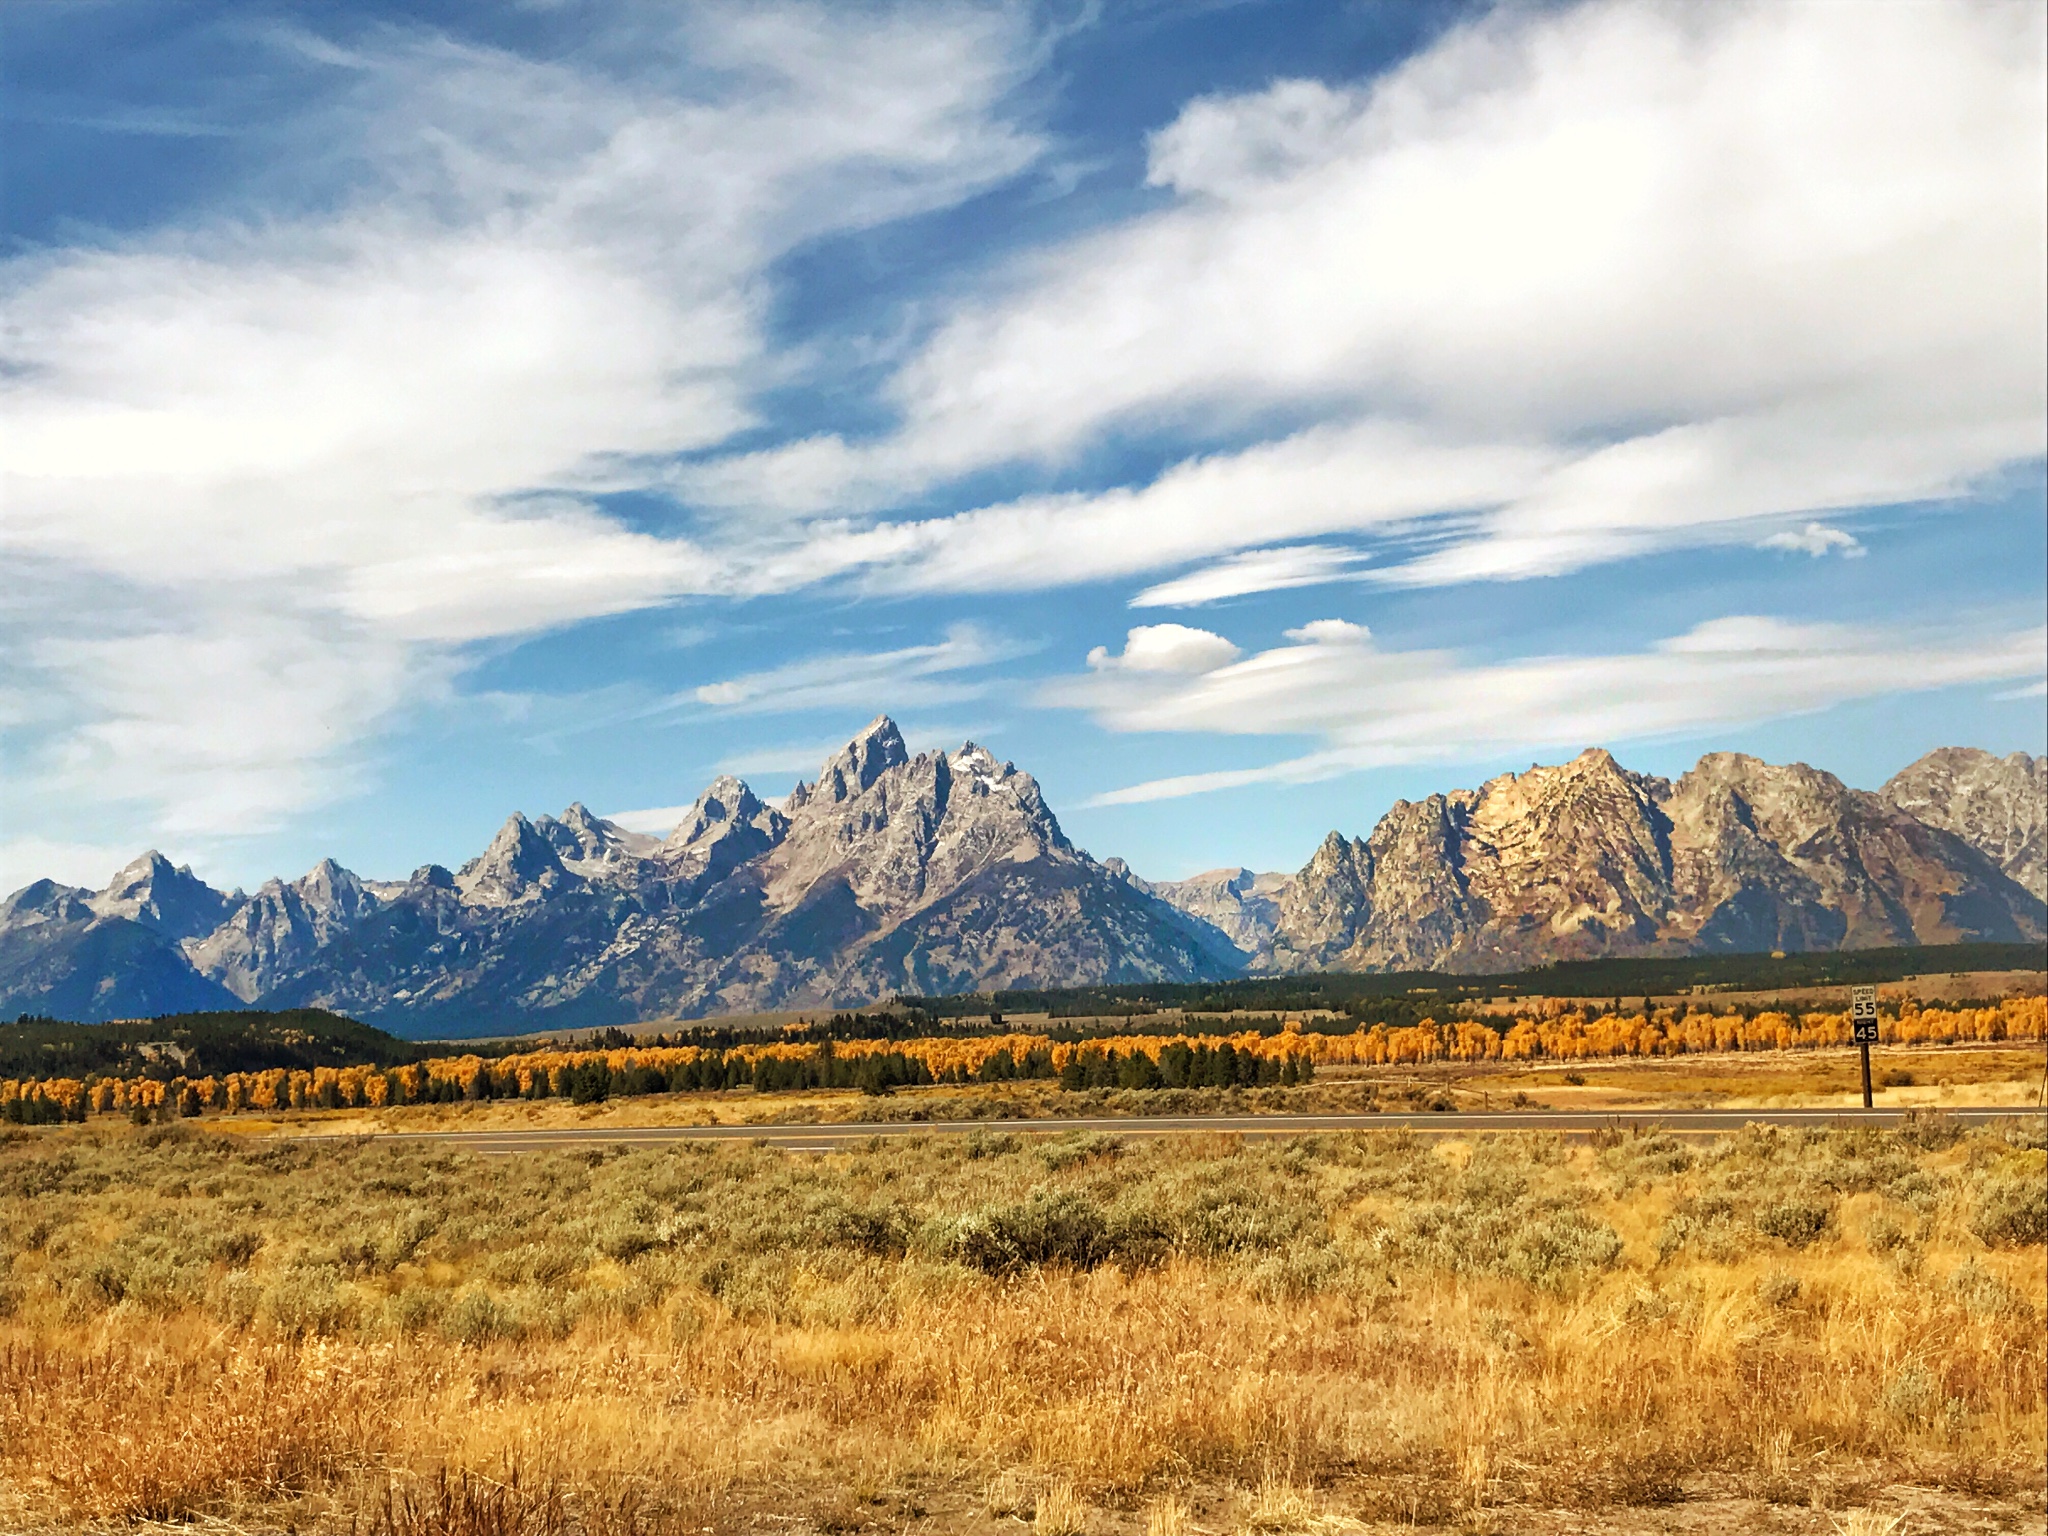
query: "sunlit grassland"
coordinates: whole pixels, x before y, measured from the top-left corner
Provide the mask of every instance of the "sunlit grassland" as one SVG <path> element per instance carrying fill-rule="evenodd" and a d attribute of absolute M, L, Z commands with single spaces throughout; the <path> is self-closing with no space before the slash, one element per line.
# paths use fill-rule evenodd
<path fill-rule="evenodd" d="M 2048 1162 L 2036 1131 L 1753 1131 L 1692 1145 L 1651 1134 L 1572 1144 L 1550 1135 L 1441 1140 L 1377 1132 L 1248 1145 L 1226 1137 L 907 1137 L 817 1158 L 737 1144 L 483 1157 L 377 1141 L 314 1144 L 109 1120 L 11 1133 L 0 1159 L 0 1525 L 205 1517 L 260 1528 L 645 1531 L 740 1527 L 771 1511 L 830 1528 L 937 1521 L 937 1528 L 1284 1529 L 1351 1520 L 1483 1527 L 1535 1508 L 1625 1513 L 1675 1500 L 1741 1496 L 1825 1511 L 1880 1504 L 1901 1481 L 2040 1505 Z"/>

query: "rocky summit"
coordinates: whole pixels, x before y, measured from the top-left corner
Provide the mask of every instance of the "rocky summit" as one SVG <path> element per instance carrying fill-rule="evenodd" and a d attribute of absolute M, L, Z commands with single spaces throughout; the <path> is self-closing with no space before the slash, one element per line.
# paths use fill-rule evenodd
<path fill-rule="evenodd" d="M 1364 839 L 1333 831 L 1296 875 L 1229 869 L 1158 883 L 1073 847 L 1030 775 L 977 746 L 911 755 L 894 723 L 881 716 L 775 805 L 732 776 L 714 779 L 665 838 L 633 832 L 574 804 L 558 817 L 512 815 L 480 854 L 454 871 L 428 864 L 403 881 L 367 881 L 327 859 L 301 878 L 225 894 L 152 851 L 97 893 L 40 880 L 0 903 L 0 1010 L 96 1020 L 207 1008 L 325 1006 L 413 1035 L 517 1032 L 661 1018 L 866 1004 L 893 995 L 1331 969 L 1508 970 L 1557 958 L 1835 948 L 2042 937 L 2048 762 L 1943 748 L 1868 794 L 1812 768 L 1715 753 L 1675 782 L 1629 772 L 1604 751 L 1392 808 Z"/>

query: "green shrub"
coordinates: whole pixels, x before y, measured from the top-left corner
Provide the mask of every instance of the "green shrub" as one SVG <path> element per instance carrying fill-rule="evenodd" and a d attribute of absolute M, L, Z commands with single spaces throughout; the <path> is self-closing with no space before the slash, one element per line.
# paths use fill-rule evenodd
<path fill-rule="evenodd" d="M 340 1272 L 332 1266 L 323 1265 L 288 1269 L 264 1289 L 258 1311 L 272 1326 L 288 1336 L 329 1335 L 341 1332 L 354 1317 L 353 1298 L 340 1287 Z"/>
<path fill-rule="evenodd" d="M 410 1336 L 426 1332 L 438 1325 L 444 1309 L 444 1298 L 440 1292 L 415 1287 L 401 1290 L 388 1297 L 385 1307 L 385 1316 L 390 1326 L 400 1334 Z"/>
<path fill-rule="evenodd" d="M 1965 1128 L 1955 1117 L 1936 1110 L 1907 1109 L 1892 1133 L 1902 1142 L 1916 1150 L 1927 1151 L 1944 1150 L 1954 1145 L 1965 1134 Z"/>
<path fill-rule="evenodd" d="M 1696 1160 L 1695 1151 L 1673 1136 L 1661 1133 L 1625 1138 L 1599 1153 L 1599 1160 L 1610 1176 L 1611 1187 L 1618 1198 L 1635 1189 L 1691 1169 Z"/>
<path fill-rule="evenodd" d="M 648 1251 L 663 1245 L 663 1239 L 653 1228 L 638 1220 L 628 1218 L 610 1221 L 597 1234 L 596 1245 L 600 1252 L 619 1262 L 627 1263 Z"/>
<path fill-rule="evenodd" d="M 1986 1180 L 1980 1190 L 1969 1223 L 1971 1231 L 1988 1246 L 2026 1247 L 2048 1243 L 2048 1174 L 2036 1167 L 2001 1172 Z"/>
<path fill-rule="evenodd" d="M 1263 1299 L 1270 1301 L 1291 1301 L 1326 1290 L 1338 1283 L 1348 1269 L 1343 1253 L 1333 1245 L 1327 1243 L 1290 1247 L 1262 1258 L 1251 1271 L 1252 1289 Z"/>
<path fill-rule="evenodd" d="M 1933 1376 L 1921 1362 L 1911 1360 L 1886 1383 L 1882 1393 L 1883 1406 L 1889 1413 L 1910 1424 L 1923 1424 L 1930 1420 L 1939 1405 L 1939 1387 Z"/>
<path fill-rule="evenodd" d="M 1092 1268 L 1113 1256 L 1112 1227 L 1101 1209 L 1083 1195 L 1066 1192 L 1035 1196 L 1027 1202 L 970 1212 L 954 1219 L 939 1246 L 944 1256 L 988 1274 L 1009 1274 L 1026 1268 L 1056 1264 L 1081 1269 Z"/>
<path fill-rule="evenodd" d="M 1968 1310 L 1980 1316 L 2031 1320 L 2035 1311 L 2024 1297 L 1994 1272 L 1972 1260 L 1967 1260 L 1951 1273 L 1946 1288 Z"/>
<path fill-rule="evenodd" d="M 1563 1209 L 1520 1226 L 1510 1239 L 1499 1269 L 1543 1291 L 1560 1289 L 1582 1271 L 1608 1268 L 1619 1257 L 1623 1244 L 1612 1228 L 1573 1209 Z"/>
<path fill-rule="evenodd" d="M 232 1327 L 247 1328 L 258 1314 L 263 1294 L 263 1285 L 244 1270 L 235 1270 L 222 1277 L 210 1292 L 208 1308 L 212 1315 Z"/>
<path fill-rule="evenodd" d="M 210 1254 L 215 1261 L 233 1268 L 245 1268 L 264 1244 L 264 1235 L 252 1227 L 239 1227 L 216 1238 L 211 1245 Z"/>
<path fill-rule="evenodd" d="M 837 1205 L 822 1213 L 817 1226 L 826 1244 L 846 1248 L 875 1257 L 898 1257 L 906 1251 L 912 1231 L 912 1222 L 900 1206 L 883 1203 L 862 1206 Z"/>
<path fill-rule="evenodd" d="M 1754 1225 L 1759 1232 L 1796 1248 L 1804 1248 L 1828 1232 L 1834 1220 L 1833 1205 L 1811 1198 L 1793 1197 L 1775 1202 L 1760 1209 L 1754 1217 Z"/>
<path fill-rule="evenodd" d="M 457 1344 L 479 1346 L 501 1337 L 514 1337 L 519 1330 L 512 1315 L 481 1287 L 471 1287 L 458 1296 L 440 1320 L 443 1333 Z"/>

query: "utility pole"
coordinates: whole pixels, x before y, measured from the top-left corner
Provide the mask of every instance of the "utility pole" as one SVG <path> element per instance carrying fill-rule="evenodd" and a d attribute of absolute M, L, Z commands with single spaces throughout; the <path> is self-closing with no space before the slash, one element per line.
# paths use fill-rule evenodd
<path fill-rule="evenodd" d="M 1875 986 L 1860 986 L 1852 988 L 1850 1013 L 1853 1038 L 1860 1048 L 1863 1108 L 1873 1108 L 1871 1070 L 1871 1045 L 1878 1040 L 1877 990 Z"/>

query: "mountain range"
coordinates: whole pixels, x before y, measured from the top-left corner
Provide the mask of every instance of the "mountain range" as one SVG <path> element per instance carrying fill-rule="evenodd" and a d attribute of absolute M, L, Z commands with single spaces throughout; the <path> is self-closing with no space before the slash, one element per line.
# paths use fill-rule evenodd
<path fill-rule="evenodd" d="M 1159 883 L 1073 847 L 1031 776 L 976 745 L 911 755 L 893 721 L 880 716 L 777 805 L 730 776 L 715 779 L 666 838 L 637 833 L 572 804 L 560 817 L 512 815 L 482 853 L 454 871 L 428 864 L 403 881 L 367 881 L 328 859 L 299 879 L 226 894 L 151 851 L 97 892 L 39 880 L 0 903 L 0 1016 L 24 1011 L 90 1021 L 212 1008 L 324 1006 L 421 1038 L 873 1002 L 885 996 L 1341 969 L 1508 970 L 1559 958 L 1869 947 L 1974 940 L 2039 941 L 2048 929 L 2048 758 L 1941 748 L 1870 794 L 1811 767 L 1712 753 L 1676 782 L 1630 772 L 1603 750 L 1392 808 L 1363 839 L 1333 832 L 1295 875 L 1233 869 Z"/>

